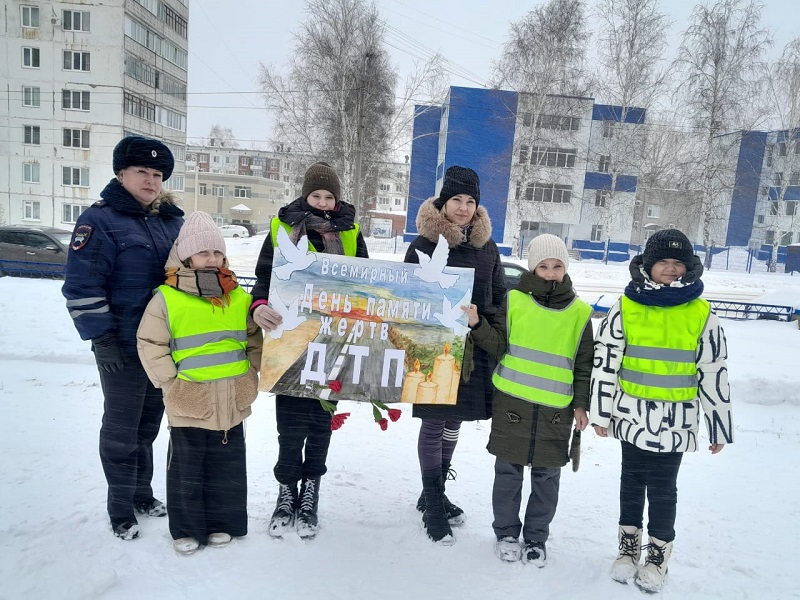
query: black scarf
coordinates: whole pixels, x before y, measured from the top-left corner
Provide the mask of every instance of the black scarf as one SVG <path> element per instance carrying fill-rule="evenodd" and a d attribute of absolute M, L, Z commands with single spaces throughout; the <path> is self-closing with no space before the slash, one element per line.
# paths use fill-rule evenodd
<path fill-rule="evenodd" d="M 638 255 L 631 260 L 629 268 L 632 278 L 623 292 L 630 299 L 640 304 L 648 306 L 670 307 L 687 303 L 701 296 L 704 289 L 704 285 L 700 278 L 703 272 L 703 265 L 699 258 L 695 256 L 692 264 L 687 266 L 687 273 L 670 286 L 666 286 L 652 282 L 643 267 L 642 255 Z"/>

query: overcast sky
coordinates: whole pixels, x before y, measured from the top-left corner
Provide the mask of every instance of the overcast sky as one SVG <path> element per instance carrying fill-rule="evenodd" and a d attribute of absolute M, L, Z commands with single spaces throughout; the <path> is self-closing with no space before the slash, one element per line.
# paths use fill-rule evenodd
<path fill-rule="evenodd" d="M 238 0 L 234 3 L 223 3 L 216 0 L 191 0 L 189 26 L 188 137 L 190 141 L 207 135 L 214 124 L 231 128 L 242 148 L 269 148 L 271 121 L 263 106 L 257 83 L 259 62 L 283 67 L 295 44 L 293 35 L 305 17 L 304 3 L 299 0 Z M 438 50 L 451 63 L 450 84 L 477 87 L 490 79 L 492 61 L 498 58 L 511 21 L 516 20 L 541 2 L 509 0 L 376 0 L 379 12 L 387 23 L 387 42 L 394 62 L 403 76 L 411 71 L 415 58 L 427 58 Z M 773 53 L 778 53 L 789 40 L 800 34 L 800 4 L 795 0 L 767 0 L 762 23 L 771 30 L 775 38 Z M 674 23 L 670 30 L 670 52 L 675 53 L 696 1 L 691 0 L 662 0 L 662 5 Z M 596 4 L 595 0 L 589 0 L 590 7 Z"/>

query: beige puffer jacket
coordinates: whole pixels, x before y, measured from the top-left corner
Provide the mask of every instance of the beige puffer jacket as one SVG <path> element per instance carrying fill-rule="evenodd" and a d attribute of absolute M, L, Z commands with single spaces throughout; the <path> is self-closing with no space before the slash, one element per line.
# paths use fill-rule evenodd
<path fill-rule="evenodd" d="M 246 354 L 252 367 L 242 376 L 201 383 L 177 379 L 177 370 L 170 352 L 171 335 L 168 324 L 165 299 L 157 292 L 146 308 L 137 333 L 137 349 L 146 373 L 155 386 L 163 390 L 165 409 L 170 427 L 194 427 L 219 431 L 226 431 L 236 426 L 251 414 L 251 405 L 258 395 L 258 371 L 260 367 L 263 339 L 261 330 L 249 315 L 247 319 L 247 341 Z M 174 246 L 167 262 L 166 268 L 178 266 Z M 212 307 L 209 303 L 209 316 Z"/>

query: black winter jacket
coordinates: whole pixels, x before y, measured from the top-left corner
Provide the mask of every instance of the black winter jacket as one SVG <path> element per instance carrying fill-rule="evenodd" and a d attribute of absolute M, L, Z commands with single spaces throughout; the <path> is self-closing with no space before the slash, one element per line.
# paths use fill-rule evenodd
<path fill-rule="evenodd" d="M 435 248 L 440 234 L 444 236 L 449 246 L 448 266 L 475 269 L 472 300 L 481 316 L 492 317 L 504 298 L 506 292 L 498 248 L 491 238 L 491 222 L 485 209 L 479 206 L 465 240 L 465 234 L 459 226 L 449 221 L 433 204 L 434 198 L 429 198 L 420 208 L 417 218 L 418 237 L 410 244 L 405 257 L 405 263 L 419 263 L 416 249 L 430 256 Z M 495 364 L 483 350 L 475 347 L 471 357 L 466 356 L 472 346 L 468 339 L 465 349 L 464 362 L 472 361 L 475 367 L 466 383 L 463 378 L 459 385 L 457 405 L 453 406 L 429 405 L 413 405 L 413 416 L 425 419 L 452 420 L 477 420 L 488 419 L 491 415 L 491 399 L 492 393 L 491 374 Z"/>

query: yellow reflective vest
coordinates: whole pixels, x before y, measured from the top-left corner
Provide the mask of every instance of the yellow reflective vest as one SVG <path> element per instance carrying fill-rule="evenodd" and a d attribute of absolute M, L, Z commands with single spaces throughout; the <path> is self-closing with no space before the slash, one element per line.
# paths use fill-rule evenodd
<path fill-rule="evenodd" d="M 710 312 L 709 302 L 699 298 L 681 305 L 669 307 L 645 306 L 623 296 L 621 300 L 622 324 L 626 342 L 625 352 L 618 375 L 621 388 L 629 395 L 646 400 L 681 402 L 694 399 L 698 392 L 696 359 L 697 349 Z"/>
<path fill-rule="evenodd" d="M 557 309 L 547 308 L 537 303 L 530 295 L 514 289 L 508 295 L 507 329 L 508 348 L 494 372 L 492 380 L 497 389 L 511 396 L 543 405 L 559 408 L 567 407 L 573 400 L 573 367 L 582 335 L 591 318 L 592 308 L 576 297 L 565 308 Z"/>
<path fill-rule="evenodd" d="M 355 223 L 353 229 L 336 232 L 340 235 L 345 256 L 355 257 L 357 250 L 357 241 L 359 229 L 359 225 Z M 283 227 L 287 233 L 291 233 L 291 226 L 281 221 L 276 217 L 271 220 L 271 236 L 273 247 L 277 247 L 277 233 L 279 227 Z M 309 240 L 309 247 L 311 251 L 318 252 L 318 251 Z"/>
<path fill-rule="evenodd" d="M 170 350 L 178 372 L 177 377 L 188 381 L 203 382 L 239 376 L 247 372 L 250 366 L 246 353 L 247 343 L 247 316 L 252 297 L 239 286 L 230 293 L 231 304 L 223 308 L 213 307 L 207 299 L 183 292 L 162 284 L 158 289 L 164 298 L 167 311 L 167 321 L 171 333 Z"/>

